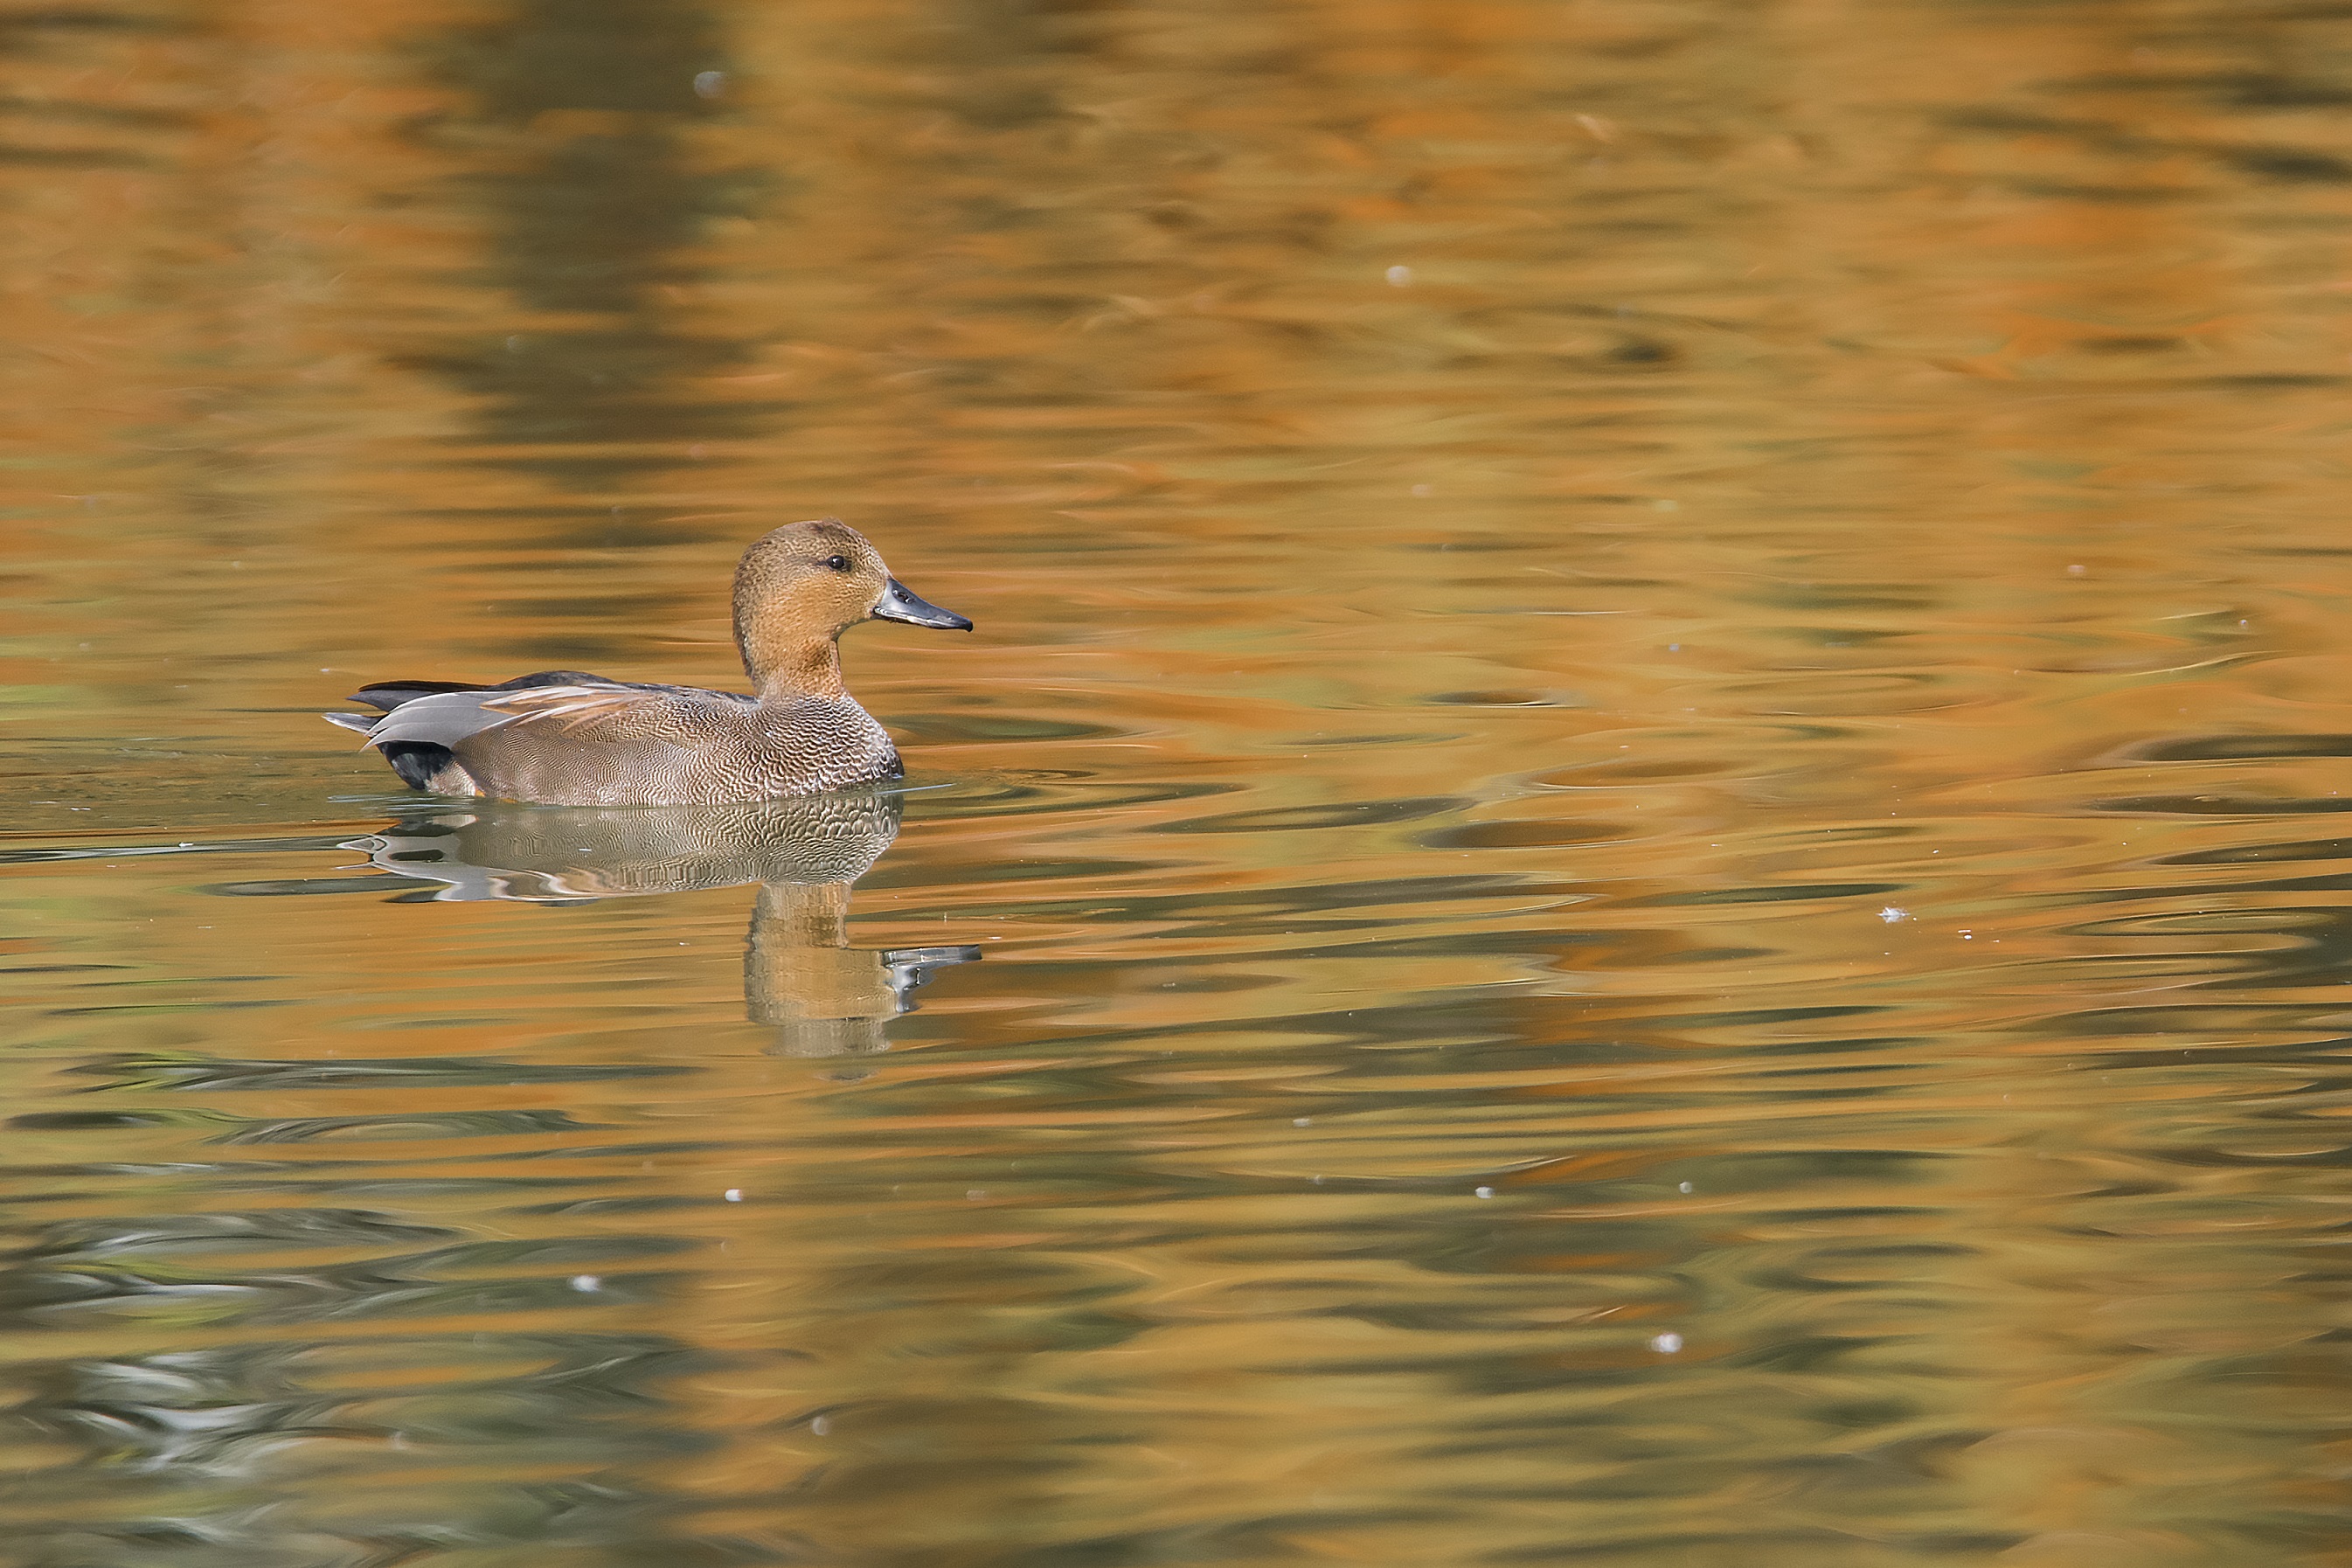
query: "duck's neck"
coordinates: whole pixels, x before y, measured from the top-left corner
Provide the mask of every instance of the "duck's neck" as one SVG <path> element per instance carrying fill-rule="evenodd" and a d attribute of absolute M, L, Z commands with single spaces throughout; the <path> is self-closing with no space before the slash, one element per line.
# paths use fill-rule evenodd
<path fill-rule="evenodd" d="M 745 668 L 762 703 L 808 700 L 841 700 L 846 697 L 835 638 L 781 630 L 763 636 L 760 628 L 751 626 L 739 635 Z"/>

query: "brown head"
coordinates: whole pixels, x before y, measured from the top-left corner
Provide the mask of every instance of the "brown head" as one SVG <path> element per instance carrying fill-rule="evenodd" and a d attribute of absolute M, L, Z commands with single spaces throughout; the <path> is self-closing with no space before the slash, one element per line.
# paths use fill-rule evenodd
<path fill-rule="evenodd" d="M 843 694 L 835 639 L 847 627 L 868 618 L 898 619 L 919 626 L 970 630 L 972 622 L 921 600 L 892 578 L 878 553 L 863 536 L 837 520 L 828 518 L 780 526 L 749 546 L 738 565 L 733 590 L 734 626 L 747 671 L 761 694 L 832 696 Z"/>

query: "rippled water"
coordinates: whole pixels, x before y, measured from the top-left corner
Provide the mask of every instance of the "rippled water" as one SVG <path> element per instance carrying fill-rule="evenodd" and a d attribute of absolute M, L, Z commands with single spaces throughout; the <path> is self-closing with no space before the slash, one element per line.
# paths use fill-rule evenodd
<path fill-rule="evenodd" d="M 2352 742 L 2344 443 L 2352 366 L 2352 21 L 2340 7 L 2220 0 L 1095 3 L 1091 0 L 401 0 L 331 9 L 98 0 L 0 14 L 9 396 L 0 938 L 5 941 L 5 1560 L 36 1568 L 552 1568 L 559 1564 L 1288 1565 L 2310 1565 L 2344 1562 Z M 824 511 L 865 527 L 913 588 L 980 621 L 971 639 L 871 626 L 848 639 L 852 680 L 908 752 L 906 791 L 723 812 L 567 812 L 420 801 L 313 715 L 371 677 L 493 678 L 551 665 L 726 683 L 725 574 L 747 537 Z"/>

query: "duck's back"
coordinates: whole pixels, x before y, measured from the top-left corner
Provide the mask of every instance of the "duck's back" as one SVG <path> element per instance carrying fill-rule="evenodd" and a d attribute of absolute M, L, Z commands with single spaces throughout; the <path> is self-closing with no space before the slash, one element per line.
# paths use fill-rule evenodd
<path fill-rule="evenodd" d="M 581 679 L 565 683 L 482 687 L 419 682 L 370 689 L 362 697 L 392 710 L 363 728 L 411 783 L 437 792 L 551 804 L 594 805 L 659 805 L 733 803 L 788 797 L 899 776 L 898 755 L 882 727 L 845 695 L 760 700 L 734 693 Z"/>
<path fill-rule="evenodd" d="M 456 760 L 483 794 L 509 799 L 583 805 L 665 805 L 730 803 L 801 795 L 900 775 L 900 763 L 885 730 L 851 699 L 811 699 L 751 705 L 719 693 L 637 690 L 606 702 L 586 698 L 568 713 L 559 702 L 537 715 L 479 731 L 451 746 Z"/>

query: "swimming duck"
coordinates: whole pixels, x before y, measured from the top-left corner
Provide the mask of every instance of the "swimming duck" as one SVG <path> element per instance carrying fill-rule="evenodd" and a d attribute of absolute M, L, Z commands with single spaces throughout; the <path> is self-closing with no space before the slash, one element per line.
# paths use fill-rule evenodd
<path fill-rule="evenodd" d="M 733 627 L 753 694 L 621 681 L 572 670 L 541 671 L 492 685 L 410 679 L 370 684 L 351 698 L 382 710 L 380 715 L 327 713 L 327 721 L 362 732 L 411 788 L 562 805 L 674 805 L 746 802 L 804 795 L 902 775 L 900 760 L 887 732 L 846 692 L 835 640 L 846 627 L 873 617 L 966 631 L 972 622 L 918 597 L 891 576 L 873 545 L 839 520 L 829 518 L 781 526 L 750 545 L 738 565 L 733 584 Z"/>

